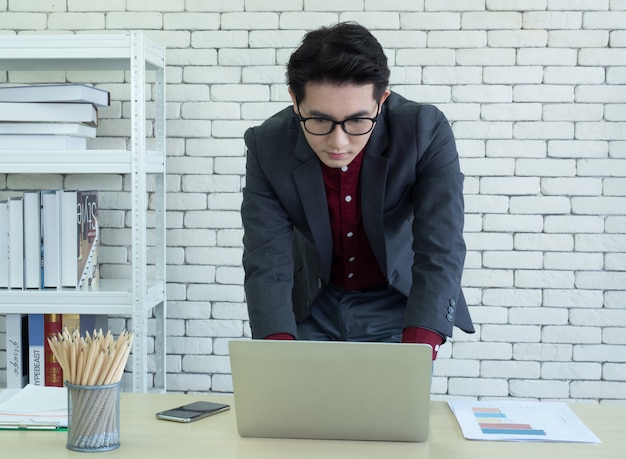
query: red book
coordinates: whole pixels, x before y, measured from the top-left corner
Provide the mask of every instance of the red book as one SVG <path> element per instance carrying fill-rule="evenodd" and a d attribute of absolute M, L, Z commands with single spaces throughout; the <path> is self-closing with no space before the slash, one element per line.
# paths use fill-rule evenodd
<path fill-rule="evenodd" d="M 48 337 L 56 336 L 60 332 L 62 331 L 62 314 L 44 314 L 44 358 L 45 362 L 44 366 L 45 370 L 45 386 L 52 386 L 63 387 L 63 372 L 60 364 L 52 352 L 47 340 Z"/>

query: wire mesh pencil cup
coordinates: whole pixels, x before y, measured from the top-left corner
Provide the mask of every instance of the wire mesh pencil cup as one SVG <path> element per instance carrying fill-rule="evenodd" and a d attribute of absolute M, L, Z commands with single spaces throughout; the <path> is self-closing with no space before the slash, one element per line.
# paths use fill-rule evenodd
<path fill-rule="evenodd" d="M 106 451 L 118 448 L 120 444 L 120 393 L 121 381 L 114 384 L 95 386 L 78 385 L 65 383 L 68 389 L 68 424 L 67 449 L 83 452 L 91 452 Z"/>

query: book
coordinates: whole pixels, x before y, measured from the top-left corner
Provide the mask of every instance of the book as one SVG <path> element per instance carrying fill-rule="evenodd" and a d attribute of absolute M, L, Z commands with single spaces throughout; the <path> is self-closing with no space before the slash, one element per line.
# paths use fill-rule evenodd
<path fill-rule="evenodd" d="M 24 208 L 23 215 L 24 253 L 24 288 L 29 289 L 41 289 L 41 203 L 39 191 L 25 191 L 23 194 L 23 204 Z"/>
<path fill-rule="evenodd" d="M 46 84 L 19 86 L 6 86 L 0 87 L 0 102 L 66 102 L 89 103 L 99 106 L 110 106 L 110 92 L 90 85 L 82 84 L 68 84 Z"/>
<path fill-rule="evenodd" d="M 63 428 L 68 426 L 68 392 L 66 387 L 49 387 L 27 384 L 24 388 L 3 390 L 0 397 L 0 425 L 5 429 L 49 430 Z"/>
<path fill-rule="evenodd" d="M 77 256 L 74 260 L 74 266 L 78 267 L 75 273 L 76 285 L 78 289 L 87 289 L 97 286 L 100 276 L 98 262 L 99 228 L 98 219 L 98 193 L 94 190 L 77 191 L 77 211 L 78 211 L 76 224 L 78 233 L 78 251 Z"/>
<path fill-rule="evenodd" d="M 83 123 L 92 126 L 97 126 L 98 121 L 97 110 L 95 106 L 91 104 L 79 103 L 56 103 L 22 102 L 0 102 L 0 121 L 5 121 L 14 122 L 18 121 L 29 122 L 60 122 Z"/>
<path fill-rule="evenodd" d="M 85 336 L 85 332 L 89 332 L 92 337 L 95 331 L 103 330 L 105 333 L 108 328 L 108 316 L 103 314 L 62 314 L 62 325 L 63 329 L 67 328 L 70 333 L 75 330 L 79 332 L 81 336 Z"/>
<path fill-rule="evenodd" d="M 45 382 L 44 373 L 44 314 L 28 314 L 28 337 L 29 359 L 29 384 L 39 386 L 43 386 Z"/>
<path fill-rule="evenodd" d="M 9 198 L 8 204 L 9 242 L 9 288 L 18 289 L 23 289 L 24 283 L 24 249 L 23 226 L 23 201 L 22 197 Z"/>
<path fill-rule="evenodd" d="M 64 190 L 62 194 L 61 215 L 61 286 L 82 289 L 87 289 L 97 285 L 99 278 L 97 253 L 99 238 L 98 219 L 98 200 L 97 191 L 93 190 L 80 191 L 72 190 Z"/>
<path fill-rule="evenodd" d="M 62 331 L 62 314 L 44 314 L 44 386 L 55 386 L 59 387 L 63 386 L 63 372 L 60 364 L 54 355 L 48 343 L 47 338 L 55 336 Z"/>
<path fill-rule="evenodd" d="M 61 190 L 46 190 L 42 192 L 42 230 L 43 288 L 57 288 L 61 285 L 60 281 L 61 269 L 60 240 L 61 222 L 60 218 L 61 206 Z"/>
<path fill-rule="evenodd" d="M 7 388 L 23 388 L 28 382 L 28 316 L 24 314 L 10 313 L 6 315 L 6 344 L 7 378 Z"/>
<path fill-rule="evenodd" d="M 0 201 L 0 289 L 8 288 L 9 284 L 9 242 L 8 229 L 9 231 L 8 222 L 8 205 L 7 201 Z"/>
<path fill-rule="evenodd" d="M 0 150 L 29 150 L 27 149 L 56 150 L 68 149 L 73 150 L 83 150 L 87 149 L 87 139 L 83 137 L 63 135 L 50 135 L 40 134 L 32 135 L 9 134 L 5 135 L 0 135 Z"/>
<path fill-rule="evenodd" d="M 98 128 L 79 123 L 45 122 L 30 123 L 25 122 L 4 122 L 0 124 L 0 135 L 59 135 L 95 138 L 97 129 Z"/>

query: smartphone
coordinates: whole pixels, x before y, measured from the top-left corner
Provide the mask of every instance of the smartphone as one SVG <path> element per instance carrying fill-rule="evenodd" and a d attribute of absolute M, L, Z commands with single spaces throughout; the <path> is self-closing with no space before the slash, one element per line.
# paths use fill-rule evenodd
<path fill-rule="evenodd" d="M 156 413 L 156 417 L 159 419 L 187 423 L 213 415 L 230 409 L 230 405 L 226 404 L 202 401 L 198 401 L 193 403 Z"/>

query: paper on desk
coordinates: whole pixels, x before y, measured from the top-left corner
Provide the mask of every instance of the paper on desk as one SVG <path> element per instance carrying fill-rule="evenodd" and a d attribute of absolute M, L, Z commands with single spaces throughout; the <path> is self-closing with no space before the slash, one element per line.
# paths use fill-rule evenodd
<path fill-rule="evenodd" d="M 57 423 L 59 427 L 67 427 L 68 420 L 67 401 L 67 389 L 63 387 L 35 386 L 29 384 L 9 397 L 0 402 L 0 424 L 8 425 L 12 424 L 21 425 L 29 425 Z"/>
<path fill-rule="evenodd" d="M 511 441 L 567 442 L 590 443 L 601 443 L 600 439 L 593 434 L 565 403 L 555 402 L 495 401 L 449 401 L 448 404 L 457 419 L 465 438 L 472 440 Z"/>

